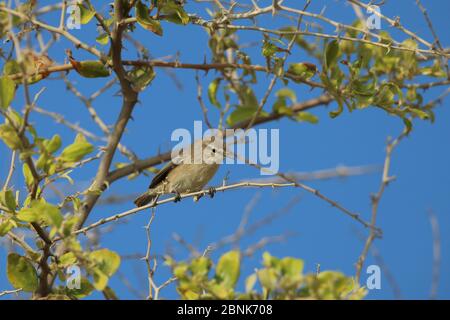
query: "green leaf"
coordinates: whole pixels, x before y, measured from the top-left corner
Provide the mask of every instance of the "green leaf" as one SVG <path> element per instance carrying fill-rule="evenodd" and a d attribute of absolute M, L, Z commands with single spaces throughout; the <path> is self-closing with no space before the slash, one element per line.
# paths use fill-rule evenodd
<path fill-rule="evenodd" d="M 72 216 L 68 215 L 70 216 L 65 217 L 61 228 L 61 233 L 65 236 L 69 236 L 71 233 L 75 224 L 76 224 L 79 219 L 79 217 L 77 216 Z M 75 203 L 80 202 L 78 198 L 72 198 L 72 202 L 74 207 L 74 212 L 78 212 L 77 204 Z M 74 199 L 78 200 L 79 201 L 74 201 Z"/>
<path fill-rule="evenodd" d="M 0 39 L 4 39 L 3 38 L 7 33 L 9 25 L 9 15 L 5 12 L 4 11 L 0 11 Z"/>
<path fill-rule="evenodd" d="M 33 265 L 27 258 L 23 257 L 16 253 L 9 253 L 7 259 L 7 276 L 10 283 L 17 289 L 21 289 L 24 291 L 32 292 L 36 290 L 38 286 L 38 276 L 36 271 Z"/>
<path fill-rule="evenodd" d="M 32 208 L 23 208 L 17 213 L 16 217 L 21 221 L 28 222 L 35 222 L 39 220 L 39 218 L 38 214 L 36 210 Z"/>
<path fill-rule="evenodd" d="M 302 79 L 308 79 L 312 77 L 316 74 L 317 70 L 317 66 L 311 63 L 292 63 L 289 65 L 288 72 L 289 74 L 293 75 Z M 300 82 L 295 79 L 292 79 L 296 82 Z"/>
<path fill-rule="evenodd" d="M 19 73 L 21 73 L 20 67 L 19 63 L 15 60 L 10 60 L 6 62 L 3 67 L 3 74 L 6 75 L 11 75 Z M 17 82 L 20 83 L 20 81 Z"/>
<path fill-rule="evenodd" d="M 162 37 L 163 31 L 159 21 L 155 20 L 150 17 L 148 8 L 140 1 L 138 1 L 136 5 L 136 17 L 137 21 L 143 28 L 152 32 Z"/>
<path fill-rule="evenodd" d="M 272 268 L 266 268 L 264 269 L 258 270 L 257 273 L 258 279 L 262 286 L 267 289 L 269 290 L 273 290 L 276 288 L 277 282 L 277 277 L 276 270 Z"/>
<path fill-rule="evenodd" d="M 16 216 L 19 220 L 27 222 L 33 222 L 42 221 L 49 225 L 59 228 L 62 224 L 63 218 L 59 208 L 51 204 L 47 203 L 42 200 L 33 200 L 28 208 L 23 208 L 18 212 Z"/>
<path fill-rule="evenodd" d="M 6 235 L 10 230 L 16 226 L 14 222 L 9 219 L 5 220 L 0 220 L 0 237 L 2 237 Z"/>
<path fill-rule="evenodd" d="M 341 99 L 336 99 L 336 100 L 338 104 L 338 109 L 334 111 L 331 111 L 329 114 L 331 118 L 335 118 L 340 115 L 343 111 L 344 110 L 343 107 L 343 103 Z"/>
<path fill-rule="evenodd" d="M 326 45 L 325 52 L 325 59 L 324 64 L 327 69 L 329 69 L 334 65 L 336 64 L 338 56 L 339 56 L 340 52 L 339 48 L 339 44 L 337 40 L 332 40 Z"/>
<path fill-rule="evenodd" d="M 308 112 L 299 112 L 295 114 L 294 119 L 301 122 L 307 122 L 312 124 L 316 124 L 319 122 L 319 118 L 316 116 Z"/>
<path fill-rule="evenodd" d="M 75 139 L 74 143 L 66 147 L 62 152 L 60 157 L 63 162 L 77 162 L 83 159 L 83 157 L 90 153 L 94 150 L 94 146 L 88 142 L 82 134 L 78 134 Z"/>
<path fill-rule="evenodd" d="M 275 113 L 288 116 L 292 116 L 294 112 L 293 111 L 291 108 L 286 105 L 286 99 L 283 97 L 279 97 L 274 104 L 272 109 Z"/>
<path fill-rule="evenodd" d="M 259 104 L 258 100 L 256 96 L 251 88 L 247 86 L 245 86 L 241 88 L 241 89 L 238 93 L 239 97 L 241 101 L 241 107 L 245 108 L 256 109 L 258 108 Z"/>
<path fill-rule="evenodd" d="M 6 190 L 4 191 L 0 191 L 0 204 L 1 204 L 6 207 L 12 211 L 15 211 L 16 207 L 16 203 L 14 194 L 12 190 Z"/>
<path fill-rule="evenodd" d="M 154 79 L 156 74 L 151 66 L 144 66 L 140 67 L 135 67 L 128 72 L 128 77 L 132 84 L 134 90 L 137 92 L 144 90 L 153 80 Z"/>
<path fill-rule="evenodd" d="M 279 258 L 272 256 L 269 252 L 265 251 L 262 256 L 263 260 L 263 264 L 264 266 L 269 268 L 272 267 L 277 268 L 279 264 L 280 260 Z"/>
<path fill-rule="evenodd" d="M 84 5 L 83 3 L 78 3 L 78 6 L 80 10 L 80 20 L 81 24 L 86 24 L 90 22 L 95 15 L 95 11 L 93 7 L 88 5 Z"/>
<path fill-rule="evenodd" d="M 100 35 L 96 37 L 96 42 L 102 45 L 107 45 L 109 41 L 109 37 L 107 33 L 104 33 L 100 34 Z"/>
<path fill-rule="evenodd" d="M 62 142 L 60 136 L 57 134 L 56 134 L 49 140 L 44 141 L 44 146 L 48 153 L 52 154 L 53 153 L 57 151 L 61 146 Z"/>
<path fill-rule="evenodd" d="M 88 78 L 92 78 L 109 77 L 110 75 L 110 71 L 101 61 L 91 60 L 80 61 L 76 61 L 72 60 L 70 60 L 76 71 L 82 76 Z"/>
<path fill-rule="evenodd" d="M 262 55 L 265 57 L 272 57 L 278 50 L 277 46 L 271 42 L 266 40 L 264 40 L 262 50 Z"/>
<path fill-rule="evenodd" d="M 26 185 L 30 188 L 33 184 L 34 182 L 34 178 L 32 174 L 31 170 L 26 162 L 25 164 L 24 162 L 22 169 L 22 170 Z"/>
<path fill-rule="evenodd" d="M 96 268 L 94 268 L 94 273 L 93 278 L 94 282 L 93 285 L 96 290 L 101 291 L 105 289 L 108 284 L 109 278 L 108 276 L 103 273 L 100 269 Z"/>
<path fill-rule="evenodd" d="M 303 260 L 294 258 L 292 257 L 285 257 L 280 260 L 280 264 L 282 272 L 287 275 L 291 276 L 295 276 L 301 274 L 303 270 L 304 264 Z"/>
<path fill-rule="evenodd" d="M 94 274 L 94 287 L 98 290 L 102 290 L 107 286 L 108 280 L 117 270 L 120 264 L 120 256 L 116 253 L 107 249 L 102 249 L 95 251 L 91 252 L 89 256 L 91 260 L 95 263 Z"/>
<path fill-rule="evenodd" d="M 436 59 L 431 67 L 425 67 L 420 69 L 420 73 L 423 75 L 430 76 L 438 78 L 446 78 L 447 76 L 447 72 L 442 68 L 440 60 Z"/>
<path fill-rule="evenodd" d="M 64 254 L 59 258 L 59 265 L 63 267 L 67 267 L 71 265 L 73 265 L 77 263 L 77 259 L 74 253 L 73 252 L 69 252 Z"/>
<path fill-rule="evenodd" d="M 189 270 L 189 266 L 185 263 L 181 262 L 182 263 L 178 263 L 173 269 L 173 274 L 179 279 L 183 278 L 185 277 L 188 270 Z"/>
<path fill-rule="evenodd" d="M 201 276 L 205 276 L 208 274 L 212 264 L 211 260 L 209 258 L 202 256 L 199 257 L 194 259 L 189 267 L 189 268 L 194 276 L 197 275 Z"/>
<path fill-rule="evenodd" d="M 429 114 L 426 112 L 420 109 L 416 108 L 407 108 L 408 111 L 412 114 L 418 117 L 423 120 L 426 120 L 430 118 Z"/>
<path fill-rule="evenodd" d="M 229 251 L 220 257 L 219 261 L 216 268 L 216 276 L 223 285 L 228 288 L 233 288 L 238 280 L 240 272 L 240 251 Z"/>
<path fill-rule="evenodd" d="M 80 289 L 66 289 L 68 294 L 78 299 L 81 299 L 91 294 L 94 289 L 93 285 L 89 282 L 89 280 L 84 277 L 81 277 L 80 282 Z"/>
<path fill-rule="evenodd" d="M 42 152 L 39 157 L 36 163 L 36 168 L 45 170 L 48 163 L 50 159 L 48 153 L 44 152 Z"/>
<path fill-rule="evenodd" d="M 160 12 L 165 19 L 173 23 L 185 25 L 189 23 L 189 17 L 182 6 L 176 3 L 172 0 L 169 0 L 160 7 Z"/>
<path fill-rule="evenodd" d="M 54 226 L 58 228 L 61 226 L 63 219 L 62 215 L 58 207 L 48 203 L 38 202 L 32 204 L 32 208 L 36 211 L 38 216 L 42 218 L 43 221 L 52 226 Z"/>
<path fill-rule="evenodd" d="M 0 108 L 6 109 L 10 104 L 14 97 L 15 93 L 15 89 L 16 85 L 14 81 L 7 77 L 0 77 Z"/>
<path fill-rule="evenodd" d="M 282 88 L 276 92 L 276 96 L 280 98 L 288 98 L 294 103 L 296 103 L 297 99 L 296 94 L 292 89 L 286 88 Z"/>
<path fill-rule="evenodd" d="M 21 115 L 16 111 L 12 109 L 9 109 L 8 112 L 9 118 L 7 119 L 7 123 L 14 126 L 15 128 L 19 128 L 24 125 L 24 121 Z M 30 132 L 30 133 L 34 134 L 31 132 Z"/>
<path fill-rule="evenodd" d="M 219 87 L 220 81 L 221 83 L 221 78 L 216 78 L 209 84 L 208 89 L 208 96 L 209 100 L 211 103 L 212 104 L 220 109 L 221 108 L 221 104 L 220 103 L 217 99 L 217 92 Z"/>
<path fill-rule="evenodd" d="M 257 280 L 257 275 L 258 274 L 254 273 L 247 277 L 247 278 L 245 282 L 245 292 L 249 293 L 250 292 L 252 291 L 255 284 Z"/>
<path fill-rule="evenodd" d="M 380 87 L 376 96 L 375 95 L 375 99 L 374 103 L 377 105 L 387 107 L 391 106 L 395 101 L 395 96 L 398 95 L 400 102 L 402 99 L 402 93 L 400 89 L 395 83 L 390 82 L 388 83 L 383 83 Z"/>
<path fill-rule="evenodd" d="M 221 284 L 215 283 L 213 283 L 208 286 L 208 289 L 213 296 L 217 299 L 222 300 L 230 299 L 230 297 L 232 293 L 232 289 L 226 287 Z M 193 295 L 194 300 L 198 300 L 200 298 Z"/>
<path fill-rule="evenodd" d="M 257 111 L 257 109 L 253 109 L 241 107 L 238 107 L 228 116 L 227 121 L 228 126 L 232 126 L 241 122 L 252 119 L 255 114 Z M 261 117 L 268 116 L 267 112 L 263 111 L 261 111 L 259 115 L 259 117 Z"/>
<path fill-rule="evenodd" d="M 0 125 L 0 138 L 10 149 L 15 150 L 19 149 L 23 146 L 18 136 L 16 131 L 11 125 L 7 124 L 4 124 Z"/>

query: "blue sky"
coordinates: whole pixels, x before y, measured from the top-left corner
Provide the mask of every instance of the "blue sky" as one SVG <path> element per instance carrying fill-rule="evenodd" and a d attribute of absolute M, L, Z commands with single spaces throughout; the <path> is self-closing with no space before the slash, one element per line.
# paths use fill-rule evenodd
<path fill-rule="evenodd" d="M 349 275 L 355 272 L 354 265 L 363 247 L 360 237 L 368 232 L 353 220 L 314 196 L 296 189 L 241 189 L 218 194 L 214 199 L 205 198 L 194 204 L 190 199 L 158 207 L 151 231 L 153 254 L 164 254 L 169 247 L 178 259 L 188 258 L 189 253 L 172 239 L 174 232 L 203 251 L 210 243 L 234 232 L 239 224 L 245 207 L 256 194 L 261 194 L 250 218 L 250 223 L 278 210 L 300 195 L 300 200 L 289 212 L 243 240 L 240 245 L 243 249 L 257 242 L 261 237 L 278 235 L 289 231 L 296 234 L 285 242 L 267 245 L 266 249 L 276 256 L 293 256 L 304 259 L 307 271 L 314 271 L 318 262 L 323 270 L 339 270 Z M 379 207 L 378 224 L 383 230 L 383 238 L 375 240 L 375 245 L 399 287 L 403 298 L 414 299 L 428 299 L 430 292 L 432 273 L 432 235 L 427 210 L 433 210 L 438 219 L 441 233 L 442 256 L 438 298 L 450 299 L 450 257 L 449 253 L 450 193 L 449 106 L 447 101 L 436 109 L 436 123 L 416 122 L 412 134 L 400 144 L 393 154 L 391 173 L 396 179 L 387 189 Z M 313 111 L 321 120 L 317 126 L 284 120 L 261 126 L 280 129 L 280 171 L 314 171 L 338 166 L 383 165 L 387 137 L 400 135 L 403 127 L 402 121 L 374 108 L 345 113 L 335 119 L 329 118 L 328 112 L 337 106 L 332 104 L 326 108 L 319 108 Z M 171 148 L 170 133 L 177 128 L 193 129 L 193 120 L 202 120 L 202 114 L 196 98 L 195 71 L 177 70 L 177 77 L 184 87 L 180 91 L 164 70 L 157 69 L 157 78 L 143 93 L 122 141 L 142 158 Z M 138 28 L 135 37 L 148 47 L 153 57 L 162 57 L 180 52 L 180 62 L 201 63 L 208 53 L 206 32 L 197 26 L 180 27 L 164 23 L 165 36 L 160 38 Z M 381 171 L 366 175 L 332 180 L 307 182 L 313 187 L 369 220 L 370 216 L 370 194 L 378 190 L 381 179 Z M 68 119 L 98 133 L 86 110 L 59 80 L 46 80 L 32 87 L 33 94 L 43 86 L 47 88 L 39 100 L 40 107 L 63 114 Z M 142 212 L 119 224 L 102 238 L 101 245 L 125 255 L 144 254 L 147 245 L 144 227 L 149 217 L 149 212 Z M 399 15 L 403 24 L 432 42 L 432 38 L 421 13 L 413 0 L 386 1 L 381 13 L 391 17 Z M 450 2 L 434 0 L 424 1 L 424 6 L 428 9 L 444 47 L 450 45 L 447 22 Z M 349 24 L 354 18 L 352 9 L 342 1 L 314 1 L 308 10 L 318 13 L 326 2 L 326 16 Z M 125 259 L 120 270 L 136 288 L 146 293 L 145 263 L 137 259 Z M 112 95 L 119 89 L 115 86 L 95 102 L 96 109 L 107 123 L 112 124 L 120 108 L 120 98 Z M 35 113 L 31 118 L 40 135 L 49 137 L 57 132 L 67 144 L 74 139 L 75 133 Z M 141 192 L 147 188 L 150 177 L 141 176 L 133 180 L 123 180 L 113 184 L 104 195 L 129 195 Z M 230 182 L 260 177 L 257 169 L 241 166 L 222 166 L 211 184 L 219 185 L 228 171 Z M 87 187 L 98 163 L 93 163 L 72 175 L 76 182 L 74 186 L 62 184 L 57 187 L 72 191 Z M 131 201 L 113 205 L 98 205 L 91 215 L 90 222 L 130 209 L 134 205 Z M 89 95 L 101 87 L 102 81 L 85 79 L 72 72 L 69 77 L 85 95 Z M 381 290 L 370 290 L 368 299 L 394 298 L 392 289 L 383 273 Z M 242 279 L 261 263 L 262 250 L 244 261 Z M 65 49 L 72 46 L 66 41 L 60 41 L 49 53 L 59 63 L 63 63 Z M 136 298 L 116 275 L 111 284 L 121 298 Z M 9 288 L 4 270 L 6 253 L 3 246 L 0 250 L 0 291 Z M 299 100 L 312 98 L 321 92 L 293 84 Z M 9 156 L 4 145 L 0 144 L 1 159 L 0 182 L 5 178 Z M 260 99 L 271 79 L 259 74 L 260 82 L 254 88 Z M 242 42 L 261 41 L 262 36 L 256 32 L 242 33 Z M 81 28 L 75 35 L 92 43 L 93 31 Z M 288 61 L 314 61 L 298 49 Z M 160 264 L 156 280 L 163 283 L 168 276 L 168 269 Z M 404 37 L 383 22 L 382 27 L 400 40 Z M 176 296 L 172 285 L 160 294 L 164 297 L 170 298 Z M 204 88 L 215 77 L 213 71 L 202 78 Z M 441 92 L 442 88 L 426 92 L 425 97 L 434 98 Z M 21 190 L 19 169 L 12 181 Z M 20 90 L 14 108 L 21 108 L 23 103 Z M 76 59 L 87 58 L 87 54 L 74 50 Z M 211 252 L 214 259 L 230 247 Z M 365 265 L 377 264 L 370 255 Z M 217 119 L 217 111 L 211 106 L 212 119 Z M 259 56 L 259 47 L 248 51 Z M 126 52 L 125 57 L 135 58 L 135 54 Z M 191 12 L 199 7 L 189 4 Z M 125 161 L 119 155 L 115 161 Z"/>

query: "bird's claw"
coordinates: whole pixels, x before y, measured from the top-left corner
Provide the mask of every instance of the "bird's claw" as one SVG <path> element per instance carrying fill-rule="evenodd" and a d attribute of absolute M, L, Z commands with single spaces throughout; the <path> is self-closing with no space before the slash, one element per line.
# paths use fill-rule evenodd
<path fill-rule="evenodd" d="M 181 199 L 181 194 L 180 193 L 176 193 L 174 201 L 176 204 L 176 202 L 180 202 L 182 198 Z"/>
<path fill-rule="evenodd" d="M 214 187 L 210 187 L 208 191 L 208 196 L 209 194 L 210 198 L 213 198 L 216 192 L 216 189 Z"/>

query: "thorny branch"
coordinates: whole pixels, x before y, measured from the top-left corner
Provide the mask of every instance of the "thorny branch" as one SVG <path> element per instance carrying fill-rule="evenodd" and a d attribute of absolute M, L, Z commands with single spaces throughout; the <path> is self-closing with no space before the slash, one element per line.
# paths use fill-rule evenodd
<path fill-rule="evenodd" d="M 407 136 L 407 132 L 403 132 L 401 135 L 392 141 L 388 142 L 386 149 L 386 155 L 384 164 L 381 184 L 379 189 L 377 193 L 371 197 L 372 207 L 372 212 L 370 224 L 371 227 L 366 241 L 362 252 L 356 264 L 356 273 L 355 277 L 357 282 L 359 283 L 362 269 L 368 253 L 373 242 L 376 237 L 376 233 L 373 231 L 376 225 L 379 205 L 381 199 L 387 186 L 396 177 L 390 176 L 390 172 L 392 152 L 403 138 Z"/>

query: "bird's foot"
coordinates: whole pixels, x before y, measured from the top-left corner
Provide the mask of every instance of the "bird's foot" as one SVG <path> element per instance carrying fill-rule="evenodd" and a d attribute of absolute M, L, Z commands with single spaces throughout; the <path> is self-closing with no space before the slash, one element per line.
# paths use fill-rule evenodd
<path fill-rule="evenodd" d="M 176 204 L 176 202 L 180 202 L 182 198 L 181 199 L 181 194 L 177 192 L 176 193 L 174 201 Z"/>
<path fill-rule="evenodd" d="M 216 189 L 214 187 L 210 187 L 208 191 L 208 196 L 209 194 L 210 198 L 213 198 L 216 192 Z"/>

